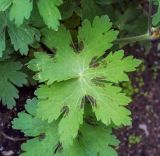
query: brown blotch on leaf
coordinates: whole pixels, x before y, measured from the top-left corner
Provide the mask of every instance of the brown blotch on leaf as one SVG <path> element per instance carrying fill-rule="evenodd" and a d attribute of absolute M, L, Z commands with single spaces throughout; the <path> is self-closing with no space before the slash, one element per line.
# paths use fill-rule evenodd
<path fill-rule="evenodd" d="M 59 141 L 59 144 L 58 142 L 54 151 L 54 155 L 55 154 L 58 152 L 62 151 L 63 149 L 62 145 Z"/>
<path fill-rule="evenodd" d="M 99 66 L 98 57 L 93 57 L 89 65 L 90 68 L 95 68 Z"/>
<path fill-rule="evenodd" d="M 45 133 L 40 134 L 38 137 L 40 142 L 41 141 L 45 139 Z"/>
<path fill-rule="evenodd" d="M 83 109 L 85 105 L 86 100 L 85 97 L 83 97 L 81 103 L 80 108 Z"/>
<path fill-rule="evenodd" d="M 63 117 L 66 117 L 68 115 L 69 111 L 69 107 L 67 106 L 63 106 L 62 110 L 61 108 L 61 112 L 63 115 Z"/>
<path fill-rule="evenodd" d="M 86 95 L 86 99 L 90 102 L 91 106 L 92 106 L 96 107 L 97 105 L 96 106 L 96 101 L 92 96 L 88 95 Z"/>
<path fill-rule="evenodd" d="M 70 45 L 73 49 L 75 52 L 75 53 L 79 53 L 84 47 L 82 40 L 81 42 L 77 43 L 79 42 L 74 42 L 73 44 L 73 41 Z"/>
<path fill-rule="evenodd" d="M 91 116 L 87 117 L 86 116 L 85 121 L 86 123 L 94 127 L 99 125 L 97 123 L 96 121 L 95 123 L 95 119 Z"/>
<path fill-rule="evenodd" d="M 106 77 L 97 77 L 91 80 L 95 85 L 102 87 L 106 87 L 105 86 L 106 79 L 105 81 Z"/>

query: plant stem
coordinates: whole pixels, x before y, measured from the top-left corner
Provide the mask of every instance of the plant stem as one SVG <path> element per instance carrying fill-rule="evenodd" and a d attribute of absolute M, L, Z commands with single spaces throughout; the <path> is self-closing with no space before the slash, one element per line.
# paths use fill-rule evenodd
<path fill-rule="evenodd" d="M 116 40 L 115 42 L 118 43 L 131 43 L 135 42 L 148 40 L 152 40 L 152 36 L 150 35 L 148 34 L 150 33 L 146 33 L 146 34 L 136 36 L 130 37 L 121 38 Z"/>
<path fill-rule="evenodd" d="M 16 138 L 9 136 L 2 131 L 0 131 L 0 135 L 1 135 L 6 139 L 12 141 L 24 141 L 28 139 L 26 138 Z"/>
<path fill-rule="evenodd" d="M 150 36 L 152 33 L 152 0 L 149 0 L 149 6 L 148 19 L 148 29 Z"/>

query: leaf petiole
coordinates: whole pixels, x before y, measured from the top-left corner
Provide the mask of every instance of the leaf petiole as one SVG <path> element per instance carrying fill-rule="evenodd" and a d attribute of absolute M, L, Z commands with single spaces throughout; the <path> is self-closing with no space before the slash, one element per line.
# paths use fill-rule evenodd
<path fill-rule="evenodd" d="M 145 34 L 131 37 L 126 37 L 117 39 L 117 40 L 114 42 L 119 44 L 120 43 L 132 43 L 146 40 L 153 40 L 153 38 L 150 34 L 149 36 L 149 33 L 147 33 Z"/>

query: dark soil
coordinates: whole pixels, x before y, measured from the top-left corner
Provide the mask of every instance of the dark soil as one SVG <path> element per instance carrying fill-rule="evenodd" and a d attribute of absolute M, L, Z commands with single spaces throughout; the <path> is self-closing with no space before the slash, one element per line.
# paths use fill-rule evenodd
<path fill-rule="evenodd" d="M 12 125 L 11 122 L 13 119 L 13 118 L 17 117 L 18 112 L 20 112 L 24 110 L 24 105 L 27 99 L 29 99 L 33 97 L 34 93 L 34 87 L 24 87 L 20 89 L 20 97 L 15 108 L 11 110 L 6 109 L 6 107 L 5 107 L 0 104 L 0 156 L 19 156 L 20 154 L 20 146 L 23 141 L 25 138 L 22 133 L 21 133 L 18 131 L 12 129 Z"/>
<path fill-rule="evenodd" d="M 133 100 L 132 104 L 130 104 L 129 108 L 132 112 L 133 124 L 131 127 L 127 127 L 116 131 L 116 133 L 121 143 L 118 150 L 119 152 L 119 156 L 160 156 L 160 53 L 157 49 L 158 44 L 154 42 L 152 49 L 147 53 L 144 49 L 137 45 L 132 47 L 127 48 L 127 53 L 133 55 L 137 58 L 143 59 L 146 67 L 144 71 L 140 71 L 131 75 L 131 79 L 133 83 L 134 88 L 138 88 L 139 92 L 133 96 Z M 11 122 L 14 117 L 16 117 L 18 112 L 24 110 L 24 106 L 26 99 L 33 97 L 34 88 L 23 87 L 25 88 L 20 89 L 20 98 L 17 102 L 17 106 L 12 110 L 8 110 L 0 104 L 0 132 L 4 132 L 7 135 L 16 139 L 19 138 L 24 138 L 23 134 L 11 128 Z M 15 140 L 15 141 L 7 139 L 4 135 L 0 135 L 0 156 L 19 156 L 20 150 L 20 146 L 23 141 L 19 141 Z M 136 136 L 141 137 L 140 142 L 134 144 L 129 141 L 129 136 Z M 140 78 L 142 79 L 144 84 L 140 86 Z"/>
<path fill-rule="evenodd" d="M 130 104 L 129 109 L 130 109 L 132 113 L 133 123 L 131 127 L 129 127 L 118 130 L 117 135 L 121 142 L 119 149 L 119 156 L 160 156 L 160 52 L 158 49 L 158 40 L 157 43 L 154 43 L 149 53 L 146 53 L 144 49 L 137 46 L 136 47 L 128 48 L 128 53 L 134 54 L 136 57 L 144 60 L 145 68 L 144 72 L 139 72 L 134 74 L 133 73 L 131 78 L 135 87 L 139 88 L 139 93 L 134 96 L 133 98 L 133 102 Z M 131 144 L 129 141 L 129 136 L 137 136 L 141 137 L 141 141 L 140 142 L 135 144 Z M 144 84 L 143 86 L 139 86 L 137 79 L 141 79 L 142 77 Z"/>

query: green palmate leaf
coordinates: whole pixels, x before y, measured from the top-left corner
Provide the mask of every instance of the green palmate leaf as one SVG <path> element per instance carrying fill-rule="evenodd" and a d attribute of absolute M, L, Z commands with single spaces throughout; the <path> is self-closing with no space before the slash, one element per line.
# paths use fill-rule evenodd
<path fill-rule="evenodd" d="M 56 30 L 57 30 L 59 25 L 59 21 L 57 21 L 61 19 L 61 17 L 60 13 L 57 7 L 61 4 L 62 4 L 62 0 L 39 0 L 38 3 L 39 13 L 40 11 L 41 16 L 42 16 L 45 23 L 48 27 L 53 29 Z"/>
<path fill-rule="evenodd" d="M 27 105 L 26 103 L 25 108 L 28 113 L 22 112 L 18 114 L 18 118 L 15 118 L 13 122 L 13 128 L 21 130 L 26 136 L 30 136 L 35 137 L 42 133 L 42 131 L 45 131 L 45 129 L 48 124 L 34 117 L 36 115 L 37 103 L 37 99 L 35 98 L 31 99 L 28 99 L 27 101 Z"/>
<path fill-rule="evenodd" d="M 9 60 L 1 61 L 0 62 L 0 71 L 1 75 L 0 80 L 0 100 L 1 100 L 3 105 L 7 105 L 8 108 L 12 108 L 16 104 L 15 99 L 16 99 L 20 96 L 18 94 L 18 90 L 15 86 L 20 87 L 25 84 L 26 84 L 27 81 L 26 76 L 23 72 L 20 71 L 22 67 L 22 64 L 19 62 L 15 62 L 14 60 L 8 59 Z"/>
<path fill-rule="evenodd" d="M 26 24 L 24 24 L 18 27 L 12 22 L 11 23 L 8 19 L 8 15 L 5 15 L 7 14 L 1 12 L 0 14 L 0 18 L 2 19 L 0 22 L 0 56 L 2 56 L 4 49 L 5 51 L 6 46 L 5 39 L 5 34 L 7 30 L 9 35 L 9 36 L 14 47 L 15 51 L 17 51 L 19 50 L 22 55 L 27 55 L 28 53 L 29 48 L 27 47 L 30 45 L 36 40 L 35 37 L 38 31 L 38 30 Z"/>
<path fill-rule="evenodd" d="M 36 99 L 32 99 L 27 101 L 26 109 L 29 114 L 22 112 L 18 114 L 18 118 L 15 118 L 13 122 L 13 128 L 18 129 L 25 133 L 26 136 L 36 137 L 32 139 L 27 141 L 26 143 L 22 144 L 22 151 L 24 151 L 25 152 L 20 155 L 23 156 L 44 156 L 44 155 L 48 156 L 52 156 L 56 147 L 58 143 L 57 126 L 56 122 L 51 124 L 47 124 L 47 123 L 40 120 L 35 117 L 34 117 L 36 109 Z"/>
<path fill-rule="evenodd" d="M 33 4 L 32 5 L 32 0 L 13 0 L 11 9 L 10 10 L 10 18 L 11 20 L 15 20 L 16 25 L 19 26 L 23 23 L 24 19 L 28 19 L 30 16 L 32 10 Z"/>
<path fill-rule="evenodd" d="M 27 103 L 25 107 L 27 112 L 27 113 L 22 112 L 18 114 L 18 118 L 15 118 L 13 122 L 12 121 L 13 127 L 13 128 L 23 131 L 26 136 L 35 137 L 35 138 L 28 140 L 26 143 L 22 144 L 22 148 L 23 154 L 22 152 L 21 156 L 45 156 L 43 155 L 50 156 L 54 156 L 52 155 L 59 156 L 90 156 L 97 155 L 98 152 L 100 154 L 98 155 L 107 156 L 105 155 L 113 156 L 117 156 L 117 154 L 113 148 L 111 147 L 117 146 L 119 142 L 116 139 L 111 133 L 111 129 L 110 128 L 106 128 L 98 123 L 95 127 L 85 123 L 81 128 L 80 128 L 78 137 L 74 140 L 74 144 L 67 149 L 65 150 L 61 145 L 59 141 L 58 129 L 58 125 L 57 122 L 53 122 L 49 124 L 40 120 L 35 117 L 35 114 L 37 106 L 37 99 L 33 98 L 35 99 L 29 100 L 27 100 Z"/>
<path fill-rule="evenodd" d="M 18 27 L 12 23 L 10 22 L 9 21 L 8 27 L 8 31 L 10 38 L 15 50 L 17 51 L 19 50 L 22 55 L 27 55 L 28 53 L 28 49 L 29 51 L 28 45 L 32 44 L 34 41 L 35 40 L 34 37 L 36 33 L 36 29 L 34 29 L 34 28 L 27 25 L 22 25 L 19 27 Z"/>
<path fill-rule="evenodd" d="M 12 1 L 13 0 L 0 0 L 0 11 L 4 11 L 11 5 Z"/>
<path fill-rule="evenodd" d="M 58 130 L 60 135 L 60 140 L 64 147 L 68 147 L 72 142 L 73 139 L 77 136 L 79 125 L 83 123 L 84 105 L 83 100 L 86 95 L 91 103 L 94 112 L 98 120 L 101 120 L 104 124 L 109 125 L 112 121 L 116 126 L 130 124 L 130 113 L 124 106 L 130 102 L 130 99 L 121 92 L 121 88 L 114 86 L 114 84 L 123 81 L 129 81 L 126 72 L 134 71 L 136 67 L 140 64 L 139 60 L 134 59 L 130 56 L 124 58 L 124 54 L 123 51 L 118 51 L 110 54 L 103 60 L 96 62 L 95 59 L 103 55 L 105 50 L 111 48 L 113 42 L 117 36 L 117 31 L 111 30 L 111 24 L 107 16 L 103 16 L 94 18 L 92 25 L 88 20 L 84 21 L 79 29 L 78 41 L 79 43 L 79 52 L 76 53 L 72 41 L 70 34 L 64 27 L 60 27 L 57 32 L 46 29 L 42 32 L 44 36 L 43 42 L 51 49 L 56 47 L 56 54 L 55 56 L 40 52 L 35 53 L 35 58 L 29 63 L 28 67 L 37 73 L 34 78 L 42 82 L 46 82 L 46 84 L 42 85 L 37 89 L 36 94 L 39 100 L 38 101 L 37 115 L 42 119 L 51 122 L 58 119 L 63 114 L 62 118 L 60 121 Z"/>

